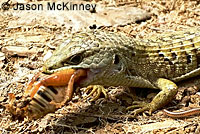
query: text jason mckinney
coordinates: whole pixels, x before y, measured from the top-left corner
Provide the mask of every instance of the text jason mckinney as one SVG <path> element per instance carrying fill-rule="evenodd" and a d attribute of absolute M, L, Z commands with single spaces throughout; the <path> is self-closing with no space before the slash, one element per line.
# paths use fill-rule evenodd
<path fill-rule="evenodd" d="M 73 10 L 91 10 L 95 11 L 96 5 L 97 4 L 74 4 L 70 2 L 66 2 L 58 3 L 53 2 L 51 3 L 52 2 L 47 2 L 46 9 L 49 10 L 68 10 L 66 11 Z M 30 3 L 26 4 L 18 3 L 12 8 L 15 10 L 42 10 L 44 9 L 44 5 L 42 4 L 28 4 Z"/>

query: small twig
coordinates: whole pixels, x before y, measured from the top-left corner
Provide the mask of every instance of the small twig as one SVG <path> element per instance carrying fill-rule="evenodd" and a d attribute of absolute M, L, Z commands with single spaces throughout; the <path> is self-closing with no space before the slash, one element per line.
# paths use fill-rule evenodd
<path fill-rule="evenodd" d="M 64 124 L 54 123 L 53 125 L 57 126 L 66 127 L 71 129 L 75 129 L 73 128 L 77 129 L 88 130 L 88 129 L 80 127 L 72 126 Z"/>
<path fill-rule="evenodd" d="M 133 115 L 107 115 L 95 114 L 91 114 L 93 115 L 86 113 L 60 113 L 58 114 L 71 115 L 78 115 L 90 117 L 102 118 L 105 119 L 116 120 L 128 118 L 135 118 L 135 116 Z"/>

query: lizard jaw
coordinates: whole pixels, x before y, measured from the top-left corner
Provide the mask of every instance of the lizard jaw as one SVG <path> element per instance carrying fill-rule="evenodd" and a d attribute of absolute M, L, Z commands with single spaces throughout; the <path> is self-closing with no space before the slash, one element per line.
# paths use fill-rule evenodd
<path fill-rule="evenodd" d="M 80 80 L 78 83 L 81 87 L 84 87 L 89 85 L 92 84 L 92 83 L 95 79 L 98 73 L 99 74 L 101 71 L 101 69 L 86 69 L 87 73 L 87 76 L 81 79 Z"/>
<path fill-rule="evenodd" d="M 84 70 L 86 70 L 87 74 L 86 77 L 81 78 L 76 82 L 74 83 L 77 84 L 82 87 L 88 86 L 89 85 L 93 82 L 97 75 L 98 74 L 103 71 L 101 70 L 103 69 L 98 68 L 100 69 L 86 69 L 84 67 Z M 54 73 L 62 70 L 69 69 L 69 67 L 64 67 L 52 70 L 50 70 L 45 67 L 43 67 L 43 73 L 48 74 L 52 74 Z"/>

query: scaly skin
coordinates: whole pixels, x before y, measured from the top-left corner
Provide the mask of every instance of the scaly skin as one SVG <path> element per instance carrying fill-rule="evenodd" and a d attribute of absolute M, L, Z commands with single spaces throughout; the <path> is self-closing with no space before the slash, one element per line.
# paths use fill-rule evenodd
<path fill-rule="evenodd" d="M 172 100 L 176 94 L 178 88 L 174 82 L 180 81 L 195 76 L 200 75 L 200 29 L 196 28 L 188 31 L 163 34 L 147 39 L 134 39 L 123 34 L 108 32 L 96 31 L 84 33 L 76 33 L 65 42 L 59 46 L 57 50 L 53 53 L 52 57 L 47 60 L 43 69 L 45 73 L 53 73 L 59 70 L 66 69 L 79 69 L 77 68 L 87 69 L 87 78 L 80 81 L 80 86 L 83 87 L 91 85 L 114 86 L 141 87 L 139 88 L 152 88 L 161 90 L 154 98 L 151 103 L 147 104 L 141 103 L 136 104 L 127 109 L 136 108 L 142 108 L 135 111 L 135 114 L 148 110 L 150 113 L 160 108 Z"/>

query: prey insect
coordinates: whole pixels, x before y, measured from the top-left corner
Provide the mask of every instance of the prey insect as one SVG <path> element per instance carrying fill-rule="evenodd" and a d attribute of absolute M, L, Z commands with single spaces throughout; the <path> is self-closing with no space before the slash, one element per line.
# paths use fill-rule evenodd
<path fill-rule="evenodd" d="M 35 119 L 43 116 L 51 112 L 55 112 L 55 110 L 63 106 L 63 105 L 71 100 L 73 95 L 73 88 L 74 82 L 78 81 L 80 78 L 86 76 L 86 72 L 82 69 L 75 70 L 73 69 L 68 69 L 66 70 L 62 70 L 50 75 L 46 75 L 39 73 L 35 75 L 29 83 L 26 90 L 25 89 L 25 94 L 20 101 L 17 101 L 15 95 L 11 93 L 9 94 L 10 102 L 7 106 L 6 105 L 8 111 L 16 118 L 22 118 L 27 117 L 30 119 Z"/>

